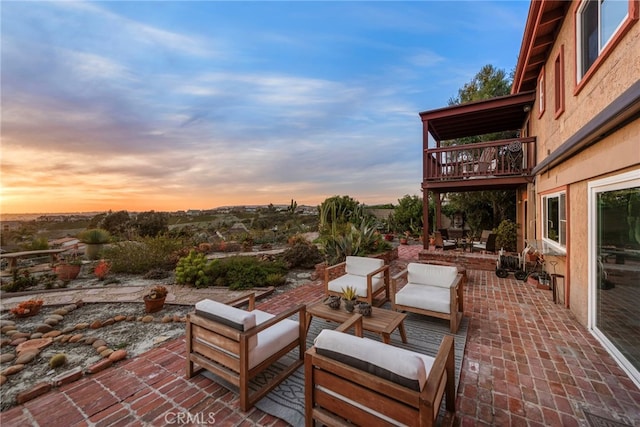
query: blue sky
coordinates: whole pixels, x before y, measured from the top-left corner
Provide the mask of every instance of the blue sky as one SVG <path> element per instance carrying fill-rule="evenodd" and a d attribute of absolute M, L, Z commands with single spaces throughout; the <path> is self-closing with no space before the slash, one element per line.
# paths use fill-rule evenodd
<path fill-rule="evenodd" d="M 1 2 L 2 213 L 43 212 L 200 209 L 239 204 L 318 204 L 332 195 L 348 195 L 365 204 L 394 203 L 405 194 L 420 195 L 422 131 L 418 112 L 443 107 L 486 63 L 509 72 L 515 67 L 529 6 L 526 1 L 318 2 L 221 2 L 207 1 Z"/>

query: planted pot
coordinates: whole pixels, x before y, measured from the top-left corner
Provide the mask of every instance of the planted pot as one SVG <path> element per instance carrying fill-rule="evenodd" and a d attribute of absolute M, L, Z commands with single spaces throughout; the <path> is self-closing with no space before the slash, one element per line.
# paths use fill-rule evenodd
<path fill-rule="evenodd" d="M 58 278 L 63 281 L 67 281 L 74 280 L 80 274 L 81 265 L 77 264 L 68 264 L 64 263 L 56 266 L 55 268 L 55 272 Z"/>
<path fill-rule="evenodd" d="M 148 313 L 153 313 L 159 311 L 163 308 L 165 301 L 166 297 L 156 298 L 151 298 L 148 296 L 144 296 L 143 298 L 145 305 L 145 312 Z"/>
<path fill-rule="evenodd" d="M 355 305 L 357 301 L 356 299 L 350 300 L 344 299 L 344 303 L 346 311 L 350 313 L 354 311 Z"/>
<path fill-rule="evenodd" d="M 102 250 L 104 245 L 102 244 L 91 244 L 87 243 L 86 245 L 85 243 L 85 257 L 90 260 L 95 260 L 99 258 L 100 253 Z"/>

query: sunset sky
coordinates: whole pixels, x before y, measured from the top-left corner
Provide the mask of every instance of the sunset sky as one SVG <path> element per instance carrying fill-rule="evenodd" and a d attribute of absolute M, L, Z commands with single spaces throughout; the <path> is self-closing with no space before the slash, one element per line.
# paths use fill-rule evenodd
<path fill-rule="evenodd" d="M 516 63 L 529 5 L 529 1 L 313 2 L 190 2 L 146 1 L 76 2 L 66 1 L 30 2 L 1 1 L 1 182 L 0 213 L 31 213 L 121 210 L 138 211 L 170 211 L 245 204 L 317 204 L 334 195 L 348 195 L 365 204 L 394 203 L 405 194 L 420 195 L 422 131 L 418 112 L 443 107 L 487 63 L 510 73 Z"/>

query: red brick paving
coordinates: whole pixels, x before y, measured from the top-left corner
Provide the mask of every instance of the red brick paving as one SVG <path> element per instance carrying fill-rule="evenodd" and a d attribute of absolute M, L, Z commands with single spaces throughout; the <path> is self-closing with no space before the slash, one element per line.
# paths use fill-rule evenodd
<path fill-rule="evenodd" d="M 552 302 L 550 293 L 511 278 L 499 279 L 491 271 L 467 270 L 468 282 L 465 291 L 465 316 L 471 318 L 458 392 L 456 426 L 547 426 L 552 425 L 587 426 L 583 410 L 630 425 L 640 425 L 640 391 L 591 334 L 574 319 L 570 311 Z M 185 380 L 185 339 L 178 339 L 94 375 L 60 387 L 33 400 L 0 414 L 2 426 L 40 425 L 45 426 L 94 426 L 201 425 L 214 422 L 216 426 L 264 426 L 285 427 L 286 423 L 255 408 L 245 413 L 239 411 L 237 395 L 201 375 Z M 314 301 L 323 295 L 322 284 L 312 283 L 260 303 L 259 308 L 274 313 L 296 304 Z M 394 268 L 398 269 L 417 257 L 420 246 L 401 246 Z"/>

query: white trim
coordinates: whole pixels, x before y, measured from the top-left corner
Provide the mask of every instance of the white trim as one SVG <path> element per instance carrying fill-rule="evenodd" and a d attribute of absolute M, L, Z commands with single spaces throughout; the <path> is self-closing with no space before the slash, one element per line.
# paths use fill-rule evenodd
<path fill-rule="evenodd" d="M 562 253 L 566 253 L 566 246 L 568 239 L 568 231 L 567 227 L 568 223 L 568 213 L 566 209 L 568 201 L 567 189 L 559 191 L 541 195 L 541 212 L 542 216 L 541 227 L 541 238 L 543 242 Z M 558 198 L 558 213 L 560 216 L 560 197 L 564 195 L 565 204 L 564 219 L 565 225 L 564 240 L 564 244 L 562 243 L 560 222 L 558 222 L 558 242 L 547 237 L 548 214 L 547 209 L 547 200 L 550 198 Z"/>
<path fill-rule="evenodd" d="M 606 191 L 613 191 L 636 186 L 640 186 L 640 169 L 631 171 L 589 182 L 588 187 L 588 255 L 587 259 L 588 271 L 588 319 L 587 326 L 589 330 L 594 336 L 612 356 L 620 366 L 629 376 L 636 385 L 640 388 L 640 370 L 634 367 L 599 329 L 595 327 L 597 287 L 597 265 L 596 261 L 597 251 L 597 205 L 596 207 L 597 194 Z"/>

